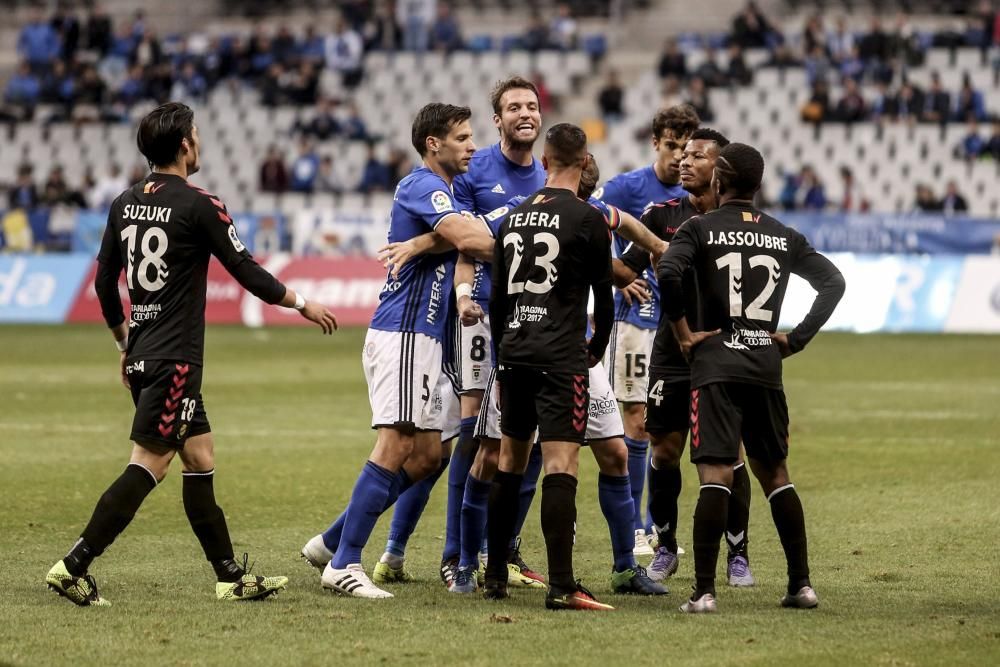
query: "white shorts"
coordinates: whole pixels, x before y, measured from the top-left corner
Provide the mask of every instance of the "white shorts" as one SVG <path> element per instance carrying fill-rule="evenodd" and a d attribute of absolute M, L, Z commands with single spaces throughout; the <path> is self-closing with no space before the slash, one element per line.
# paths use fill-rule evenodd
<path fill-rule="evenodd" d="M 649 368 L 649 362 L 656 331 L 652 329 L 644 329 L 623 321 L 615 321 L 611 338 L 604 360 L 609 373 L 611 388 L 618 401 L 628 403 L 645 403 Z"/>
<path fill-rule="evenodd" d="M 442 373 L 439 389 L 442 399 L 442 412 L 443 416 L 442 427 L 442 442 L 449 440 L 459 435 L 461 428 L 461 403 L 458 388 L 446 374 Z"/>
<path fill-rule="evenodd" d="M 442 347 L 440 342 L 425 334 L 368 329 L 362 358 L 372 412 L 372 427 L 410 425 L 420 430 L 443 430 L 443 404 L 441 388 L 450 385 L 446 377 L 442 385 Z"/>
<path fill-rule="evenodd" d="M 483 321 L 470 326 L 460 326 L 460 353 L 459 362 L 461 378 L 461 389 L 462 393 L 476 390 L 485 391 L 488 385 L 488 380 L 493 366 L 490 323 L 488 314 Z"/>
<path fill-rule="evenodd" d="M 623 437 L 624 429 L 616 397 L 611 389 L 607 374 L 601 362 L 590 369 L 589 378 L 590 385 L 589 389 L 590 397 L 588 422 L 585 437 L 586 441 Z M 495 380 L 496 369 L 490 374 L 488 388 L 484 395 L 483 402 L 477 422 L 475 434 L 477 438 L 501 439 L 499 393 Z"/>

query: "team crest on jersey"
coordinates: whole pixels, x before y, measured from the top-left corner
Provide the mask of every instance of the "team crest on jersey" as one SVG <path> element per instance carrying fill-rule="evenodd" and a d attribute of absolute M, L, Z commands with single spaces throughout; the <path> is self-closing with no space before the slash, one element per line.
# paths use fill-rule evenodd
<path fill-rule="evenodd" d="M 237 252 L 242 252 L 246 250 L 245 246 L 240 240 L 238 236 L 234 225 L 228 225 L 228 235 L 232 244 L 234 248 Z"/>
<path fill-rule="evenodd" d="M 442 213 L 454 210 L 451 198 L 446 192 L 438 190 L 432 193 L 431 198 L 431 203 L 436 213 Z"/>

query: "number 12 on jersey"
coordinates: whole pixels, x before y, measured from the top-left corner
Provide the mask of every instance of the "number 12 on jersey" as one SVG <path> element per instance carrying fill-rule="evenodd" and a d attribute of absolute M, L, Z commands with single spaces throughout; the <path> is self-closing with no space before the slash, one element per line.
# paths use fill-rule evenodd
<path fill-rule="evenodd" d="M 770 322 L 773 317 L 773 311 L 762 308 L 770 298 L 777 286 L 781 270 L 778 261 L 769 255 L 760 254 L 749 257 L 749 268 L 767 267 L 768 277 L 760 293 L 746 308 L 745 315 L 750 319 Z M 729 275 L 729 316 L 738 317 L 744 315 L 743 304 L 743 290 L 745 286 L 743 279 L 743 254 L 738 252 L 730 252 L 718 258 L 715 263 L 720 270 L 728 267 Z"/>

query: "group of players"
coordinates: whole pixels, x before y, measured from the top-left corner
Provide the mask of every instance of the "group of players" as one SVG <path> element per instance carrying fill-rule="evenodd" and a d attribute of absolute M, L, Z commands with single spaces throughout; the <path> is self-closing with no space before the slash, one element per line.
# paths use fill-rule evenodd
<path fill-rule="evenodd" d="M 788 416 L 781 385 L 781 358 L 802 349 L 829 317 L 843 292 L 843 277 L 801 237 L 751 205 L 764 171 L 760 153 L 700 125 L 691 106 L 661 110 L 653 120 L 654 165 L 615 177 L 595 192 L 600 175 L 581 128 L 559 123 L 547 132 L 540 161 L 532 153 L 542 125 L 536 88 L 528 80 L 516 76 L 498 83 L 490 97 L 500 141 L 476 152 L 467 107 L 436 103 L 421 108 L 412 125 L 412 143 L 424 162 L 397 187 L 383 259 L 389 272 L 361 354 L 378 439 L 339 518 L 301 549 L 308 562 L 322 570 L 322 587 L 359 598 L 392 598 L 380 585 L 409 581 L 404 551 L 436 482 L 448 470 L 446 533 L 440 575 L 448 591 L 504 599 L 510 586 L 546 589 L 546 608 L 609 610 L 573 576 L 579 446 L 589 444 L 600 469 L 597 495 L 611 535 L 613 592 L 665 595 L 664 580 L 678 571 L 677 507 L 681 486 L 680 460 L 689 434 L 701 484 L 692 533 L 696 587 L 683 612 L 715 612 L 715 573 L 722 534 L 729 544 L 727 580 L 733 586 L 753 586 L 747 551 L 750 485 L 741 445 L 770 502 L 790 571 L 785 606 L 814 607 L 801 505 L 786 470 Z M 328 331 L 337 325 L 330 312 L 287 289 L 252 262 L 219 199 L 185 183 L 198 167 L 199 140 L 187 107 L 165 104 L 140 124 L 139 145 L 154 171 L 116 201 L 110 213 L 96 286 L 107 321 L 120 345 L 123 377 L 136 402 L 132 461 L 104 495 L 76 546 L 48 573 L 47 584 L 78 604 L 105 604 L 88 572 L 89 563 L 115 540 L 179 451 L 184 465 L 184 499 L 190 522 L 218 576 L 217 595 L 225 600 L 266 596 L 287 584 L 285 577 L 255 577 L 234 561 L 225 520 L 211 490 L 212 442 L 199 391 L 204 315 L 204 270 L 214 253 L 244 286 L 267 302 L 296 308 Z M 548 581 L 521 559 L 519 536 L 543 466 L 541 516 L 548 560 Z M 788 335 L 775 332 L 790 272 L 804 276 L 819 293 L 807 318 Z M 369 579 L 360 560 L 377 520 L 392 506 L 393 516 L 386 548 Z M 133 307 L 127 327 L 115 283 L 125 267 Z M 641 503 L 649 458 L 648 527 Z M 169 202 L 176 225 L 155 223 L 171 215 L 154 209 Z M 648 569 L 637 564 L 636 556 L 653 556 Z"/>

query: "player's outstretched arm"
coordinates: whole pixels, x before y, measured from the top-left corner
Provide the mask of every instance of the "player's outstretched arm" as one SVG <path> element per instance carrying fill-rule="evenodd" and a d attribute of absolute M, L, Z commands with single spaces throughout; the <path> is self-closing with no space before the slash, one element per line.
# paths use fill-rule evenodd
<path fill-rule="evenodd" d="M 631 215 L 624 211 L 620 211 L 621 221 L 616 233 L 652 255 L 652 263 L 657 263 L 669 244 L 657 236 L 641 222 Z"/>
<path fill-rule="evenodd" d="M 453 250 L 455 246 L 437 232 L 429 232 L 402 242 L 396 242 L 388 243 L 379 249 L 377 256 L 385 268 L 391 270 L 391 274 L 394 279 L 398 278 L 400 270 L 411 260 L 423 254 L 439 254 Z"/>
<path fill-rule="evenodd" d="M 330 334 L 339 328 L 336 318 L 330 310 L 321 304 L 307 300 L 301 295 L 285 287 L 285 293 L 282 299 L 277 305 L 298 310 L 304 318 L 319 325 L 325 334 Z"/>
<path fill-rule="evenodd" d="M 461 252 L 483 261 L 492 261 L 495 243 L 494 239 L 485 225 L 477 223 L 457 212 L 446 216 L 440 220 L 435 228 L 437 232 Z"/>

